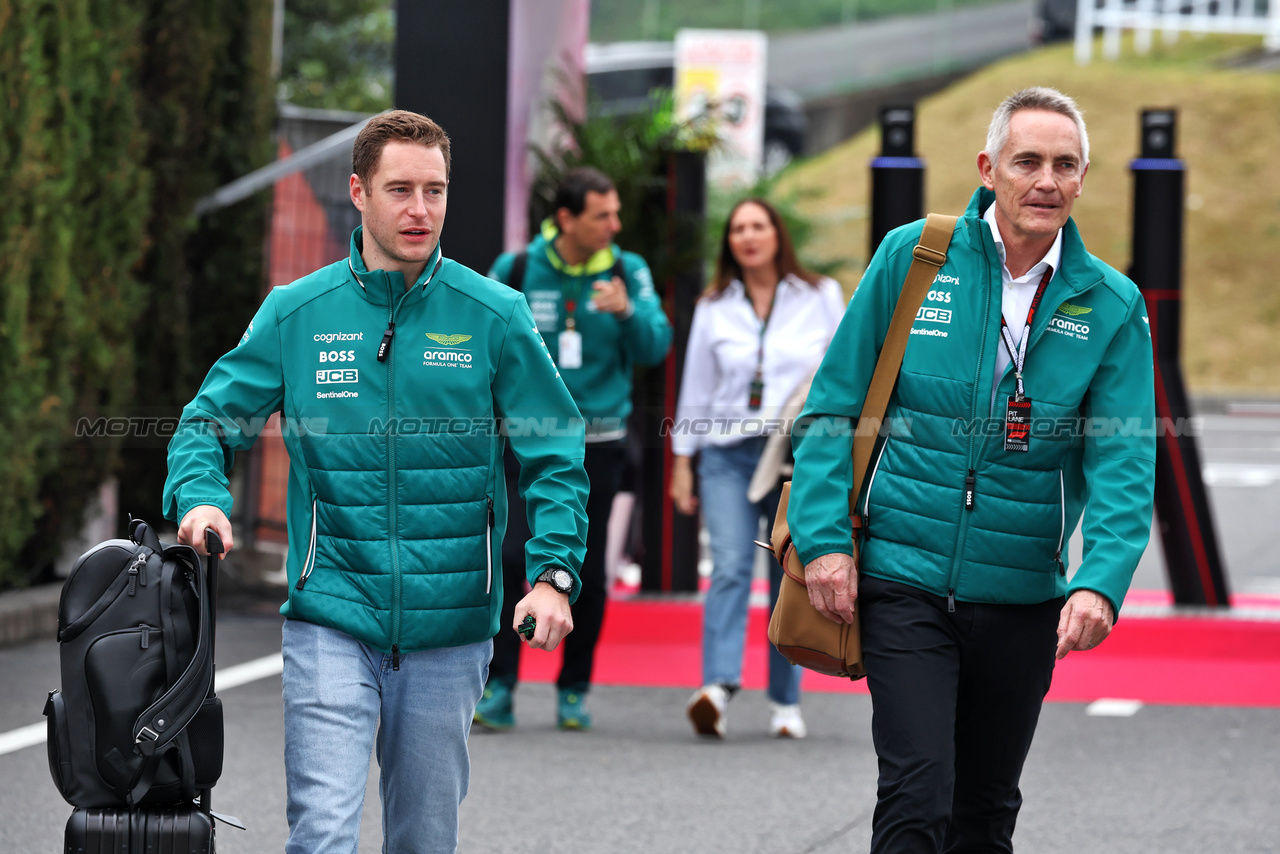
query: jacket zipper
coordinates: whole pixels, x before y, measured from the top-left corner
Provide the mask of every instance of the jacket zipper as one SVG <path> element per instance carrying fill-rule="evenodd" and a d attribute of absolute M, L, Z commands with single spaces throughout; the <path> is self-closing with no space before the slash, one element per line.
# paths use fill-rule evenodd
<path fill-rule="evenodd" d="M 948 611 L 954 611 L 954 589 L 957 582 L 962 558 L 964 539 L 967 532 L 968 520 L 966 515 L 962 516 L 961 529 L 958 537 L 956 555 L 948 591 Z M 966 508 L 972 509 L 973 497 L 976 480 L 976 464 L 982 457 L 987 444 L 986 431 L 980 431 L 984 438 L 977 446 L 978 450 L 977 459 L 971 458 L 975 442 L 970 438 L 970 465 L 966 482 Z M 1060 492 L 1062 516 L 1058 548 L 1055 558 L 1061 575 L 1065 576 L 1065 569 L 1061 560 L 1061 550 L 1065 532 L 1065 492 L 1060 469 Z M 1049 323 L 1047 320 L 1034 334 L 1028 343 L 1027 351 L 1028 355 L 1048 329 Z M 1097 285 L 1096 281 L 1083 288 L 1070 294 L 1070 298 L 1075 298 L 1091 290 Z M 979 373 L 987 336 L 985 323 L 983 327 L 982 344 L 979 355 Z M 991 290 L 987 288 L 987 307 L 984 316 L 990 312 Z M 994 398 L 990 410 L 993 417 L 995 403 Z M 978 379 L 975 379 L 975 391 L 977 391 Z M 1053 312 L 1048 312 L 1047 316 L 1051 318 Z M 975 420 L 976 418 L 976 394 L 975 396 Z"/>
<path fill-rule="evenodd" d="M 862 515 L 862 526 L 864 536 L 869 537 L 869 502 L 874 481 L 889 441 L 890 437 L 886 436 L 885 440 L 875 461 L 867 486 Z"/>
<path fill-rule="evenodd" d="M 310 575 L 314 568 L 314 562 L 316 557 L 317 537 L 317 499 L 313 497 L 312 512 L 312 520 L 308 553 L 304 565 L 302 572 L 295 586 L 296 590 L 303 590 Z"/>
<path fill-rule="evenodd" d="M 388 456 L 388 503 L 392 574 L 391 653 L 392 670 L 399 670 L 400 658 L 399 638 L 400 634 L 402 582 L 398 543 L 398 504 L 396 494 L 396 447 L 394 366 L 394 350 L 391 346 L 390 330 L 394 329 L 396 312 L 413 289 L 407 289 L 397 302 L 391 303 L 390 283 L 388 284 L 390 311 L 388 333 L 384 340 L 387 349 L 385 354 L 388 371 L 387 404 L 389 429 L 387 436 Z"/>
<path fill-rule="evenodd" d="M 976 475 L 977 455 L 974 449 L 980 445 L 975 439 L 976 434 L 984 432 L 976 429 L 978 416 L 981 373 L 987 339 L 988 319 L 990 313 L 992 292 L 990 285 L 991 274 L 990 259 L 985 250 L 985 242 L 990 238 L 989 234 L 981 234 L 984 250 L 983 254 L 988 268 L 987 285 L 985 289 L 985 307 L 983 313 L 982 332 L 973 386 L 970 421 L 971 431 L 968 443 L 964 499 L 953 564 L 947 587 L 947 611 L 955 612 L 955 592 L 962 564 L 964 548 L 969 522 L 969 512 L 973 509 L 976 497 Z M 986 224 L 979 222 L 976 227 L 986 230 Z"/>
<path fill-rule="evenodd" d="M 486 546 L 487 576 L 486 577 L 486 595 L 490 594 L 492 585 L 493 571 L 492 532 L 494 524 L 494 506 L 492 497 L 487 499 L 486 536 L 485 534 Z"/>

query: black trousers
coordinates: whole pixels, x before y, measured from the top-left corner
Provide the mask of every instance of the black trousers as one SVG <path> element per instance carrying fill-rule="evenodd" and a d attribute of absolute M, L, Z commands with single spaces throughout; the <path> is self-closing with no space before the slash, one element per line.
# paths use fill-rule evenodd
<path fill-rule="evenodd" d="M 592 678 L 595 650 L 603 621 L 607 596 L 605 566 L 608 521 L 614 498 L 618 492 L 626 462 L 625 440 L 586 444 L 584 466 L 591 486 L 587 504 L 588 530 L 585 555 L 581 572 L 582 589 L 572 609 L 574 629 L 563 641 L 563 660 L 557 683 L 560 688 L 589 684 Z M 523 640 L 512 630 L 516 603 L 526 594 L 525 544 L 530 535 L 525 502 L 519 494 L 512 466 L 508 466 L 508 525 L 502 548 L 504 598 L 499 632 L 494 639 L 494 651 L 488 678 L 502 677 L 512 680 L 516 679 Z"/>
<path fill-rule="evenodd" d="M 878 758 L 879 780 L 870 851 L 891 854 L 983 852 L 1011 852 L 1015 821 L 1022 802 L 1019 780 L 1053 671 L 1057 624 L 1064 600 L 1059 598 L 1035 605 L 991 605 L 957 602 L 949 613 L 946 599 L 904 584 L 863 576 L 859 583 L 858 604 L 868 682 L 873 704 L 873 740 Z"/>

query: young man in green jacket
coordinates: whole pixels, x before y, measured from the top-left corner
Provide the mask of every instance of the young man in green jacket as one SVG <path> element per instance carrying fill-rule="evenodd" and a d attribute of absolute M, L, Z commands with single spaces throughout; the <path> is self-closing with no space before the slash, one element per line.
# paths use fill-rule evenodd
<path fill-rule="evenodd" d="M 865 538 L 859 566 L 852 562 L 848 494 L 852 480 L 851 435 L 922 227 L 921 221 L 890 233 L 872 259 L 813 383 L 793 442 L 796 461 L 788 517 L 814 606 L 832 621 L 848 623 L 859 610 L 880 773 L 872 852 L 1012 851 L 1011 837 L 1021 800 L 1018 782 L 1056 659 L 1097 646 L 1109 633 L 1149 535 L 1153 499 L 1155 414 L 1151 341 L 1144 301 L 1132 282 L 1087 252 L 1069 215 L 1088 168 L 1088 138 L 1075 102 L 1049 88 L 1016 92 L 997 109 L 978 163 L 982 183 L 955 229 L 946 258 L 916 318 L 888 412 L 888 438 L 880 438 L 859 504 Z M 1081 564 L 1067 576 L 1065 545 L 1083 514 L 1084 547 Z"/>
<path fill-rule="evenodd" d="M 554 198 L 554 214 L 522 253 L 500 255 L 488 275 L 526 294 L 538 329 L 586 423 L 585 467 L 592 487 L 586 510 L 590 525 L 582 571 L 582 593 L 573 607 L 575 632 L 565 643 L 563 664 L 558 677 L 558 727 L 572 730 L 589 729 L 592 721 L 585 704 L 607 598 L 605 559 L 609 515 L 626 465 L 626 427 L 632 407 L 632 367 L 658 365 L 670 347 L 672 330 L 654 290 L 649 267 L 638 254 L 621 251 L 613 241 L 621 228 L 619 197 L 611 180 L 597 169 L 577 168 L 565 174 Z M 477 708 L 475 721 L 492 730 L 507 730 L 515 724 L 512 693 L 516 685 L 521 644 L 513 637 L 498 635 L 484 696 Z M 513 516 L 504 546 L 504 568 L 508 602 L 520 596 L 525 580 L 521 549 L 529 530 L 521 524 L 522 490 L 509 469 L 508 490 Z"/>
<path fill-rule="evenodd" d="M 386 851 L 453 852 L 457 843 L 457 813 L 470 776 L 466 740 L 483 684 L 503 603 L 498 551 L 507 516 L 501 457 L 508 442 L 521 466 L 532 532 L 526 547 L 532 591 L 514 606 L 515 624 L 532 615 L 537 624 L 529 646 L 552 649 L 573 629 L 570 604 L 581 588 L 579 574 L 586 533 L 582 422 L 520 295 L 442 256 L 439 240 L 448 198 L 450 146 L 444 131 L 424 115 L 394 110 L 372 118 L 354 142 L 351 197 L 363 220 L 352 236 L 350 257 L 270 293 L 237 346 L 217 361 L 182 418 L 169 449 L 169 475 L 164 494 L 165 515 L 180 521 L 179 540 L 202 550 L 204 529 L 215 528 L 229 552 L 233 545 L 226 473 L 235 452 L 250 448 L 270 413 L 280 412 L 290 463 L 288 498 L 288 599 L 283 608 L 285 751 L 290 853 L 350 852 L 356 850 L 368 764 L 375 742 L 381 771 Z"/>

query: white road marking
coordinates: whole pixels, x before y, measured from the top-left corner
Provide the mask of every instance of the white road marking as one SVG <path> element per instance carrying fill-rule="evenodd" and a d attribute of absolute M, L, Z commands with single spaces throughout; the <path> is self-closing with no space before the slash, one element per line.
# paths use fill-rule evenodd
<path fill-rule="evenodd" d="M 278 653 L 219 670 L 215 673 L 215 691 L 222 691 L 283 673 L 283 654 Z M 0 734 L 0 755 L 4 755 L 15 751 L 42 744 L 47 740 L 47 722 L 42 721 Z"/>
<path fill-rule="evenodd" d="M 283 654 L 277 653 L 268 656 L 219 670 L 215 676 L 215 691 L 221 691 L 273 676 L 281 674 L 283 669 Z"/>
<path fill-rule="evenodd" d="M 1130 717 L 1136 714 L 1144 704 L 1139 700 L 1103 698 L 1095 701 L 1085 708 L 1086 715 L 1093 716 Z"/>
<path fill-rule="evenodd" d="M 1203 466 L 1202 472 L 1205 485 L 1235 487 L 1268 487 L 1280 482 L 1280 465 L 1270 465 L 1216 463 Z"/>
<path fill-rule="evenodd" d="M 0 735 L 0 755 L 2 755 L 32 746 L 45 743 L 47 735 L 47 725 L 44 721 L 16 729 Z"/>

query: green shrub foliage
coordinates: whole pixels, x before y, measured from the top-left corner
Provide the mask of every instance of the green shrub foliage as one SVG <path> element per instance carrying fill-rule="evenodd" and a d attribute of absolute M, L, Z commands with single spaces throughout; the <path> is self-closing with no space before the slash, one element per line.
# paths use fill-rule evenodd
<path fill-rule="evenodd" d="M 0 171 L 7 194 L 0 212 L 0 577 L 0 586 L 27 583 L 46 571 L 65 539 L 79 528 L 85 507 L 139 439 L 85 434 L 84 426 L 104 416 L 173 415 L 151 386 L 189 382 L 184 366 L 207 357 L 192 352 L 193 341 L 205 341 L 185 319 L 191 307 L 173 296 L 195 287 L 226 288 L 226 303 L 258 296 L 263 229 L 260 211 L 230 225 L 224 217 L 199 229 L 190 209 L 197 197 L 269 158 L 270 0 L 213 3 L 204 0 L 0 0 Z M 163 442 L 150 438 L 162 456 L 147 463 L 148 475 L 163 478 Z M 231 239 L 247 254 L 214 262 Z M 163 356 L 137 346 L 160 338 L 170 339 Z M 225 337 L 238 337 L 246 311 L 237 305 L 235 327 Z M 230 231 L 214 240 L 206 233 L 220 228 Z M 158 485 L 150 503 L 158 507 Z"/>

